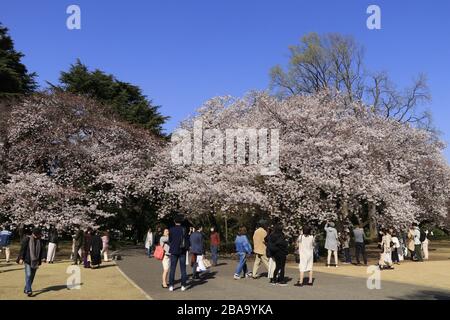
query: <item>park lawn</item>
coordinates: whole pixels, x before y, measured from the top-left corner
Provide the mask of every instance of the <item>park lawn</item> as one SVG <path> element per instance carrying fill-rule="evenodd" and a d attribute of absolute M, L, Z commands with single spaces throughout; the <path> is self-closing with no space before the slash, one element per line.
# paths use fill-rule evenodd
<path fill-rule="evenodd" d="M 71 261 L 68 259 L 70 255 L 70 247 L 69 243 L 62 243 L 61 248 L 58 253 L 54 264 L 43 264 L 38 271 L 33 286 L 34 296 L 30 298 L 23 293 L 24 283 L 24 267 L 15 263 L 15 259 L 17 258 L 18 244 L 14 243 L 11 247 L 12 251 L 10 264 L 6 264 L 3 253 L 0 262 L 0 299 L 5 299 L 16 300 L 21 299 L 44 300 L 143 300 L 147 297 L 126 278 L 122 274 L 114 262 L 103 263 L 101 268 L 97 269 L 90 269 L 80 268 L 80 280 L 81 284 L 80 289 L 67 289 L 67 282 L 72 275 L 66 272 L 71 265 Z"/>
<path fill-rule="evenodd" d="M 394 265 L 394 270 L 387 270 L 381 271 L 381 286 L 383 281 L 397 282 L 401 283 L 434 288 L 439 289 L 450 290 L 450 277 L 449 273 L 450 267 L 450 241 L 446 240 L 430 241 L 429 260 L 422 263 L 408 261 L 404 261 L 399 265 Z M 345 276 L 367 278 L 372 274 L 367 273 L 367 268 L 363 266 L 345 265 L 341 264 L 337 269 L 333 267 L 329 268 L 325 267 L 325 258 L 322 257 L 320 262 L 314 264 L 314 271 Z M 368 261 L 370 265 L 375 265 L 378 261 L 372 258 Z M 296 264 L 289 264 L 289 268 L 298 268 Z"/>

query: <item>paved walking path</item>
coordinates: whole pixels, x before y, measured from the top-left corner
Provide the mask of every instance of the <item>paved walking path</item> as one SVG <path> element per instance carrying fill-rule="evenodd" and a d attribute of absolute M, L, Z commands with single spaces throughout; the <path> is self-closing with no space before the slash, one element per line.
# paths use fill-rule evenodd
<path fill-rule="evenodd" d="M 161 262 L 153 258 L 151 259 L 146 256 L 143 249 L 134 247 L 122 250 L 123 260 L 117 262 L 120 269 L 153 299 L 177 299 L 181 300 L 210 299 L 239 300 L 243 299 L 256 300 L 338 299 L 357 299 L 361 300 L 374 299 L 450 299 L 450 288 L 439 288 L 391 281 L 395 272 L 401 273 L 402 270 L 381 271 L 381 290 L 368 290 L 367 285 L 367 276 L 360 276 L 367 271 L 365 267 L 343 266 L 328 269 L 321 267 L 316 268 L 320 271 L 314 273 L 315 282 L 313 287 L 306 286 L 301 288 L 292 286 L 298 279 L 298 270 L 294 264 L 288 264 L 286 271 L 286 276 L 292 279 L 287 287 L 271 286 L 266 278 L 233 280 L 233 275 L 236 261 L 232 260 L 219 261 L 219 266 L 212 268 L 209 273 L 202 275 L 201 280 L 189 280 L 189 289 L 181 293 L 179 280 L 176 284 L 174 293 L 161 287 L 161 277 L 162 269 Z M 427 262 L 416 266 L 419 275 L 421 268 L 426 268 Z M 349 276 L 357 267 L 357 276 Z M 180 279 L 179 266 L 176 275 L 176 279 Z M 449 259 L 444 269 L 448 270 Z M 192 268 L 187 267 L 189 275 Z M 450 278 L 447 271 L 443 274 Z M 254 262 L 250 261 L 250 270 Z M 383 280 L 383 275 L 390 280 Z M 317 267 L 324 264 L 318 263 Z M 262 267 L 261 272 L 266 272 Z"/>

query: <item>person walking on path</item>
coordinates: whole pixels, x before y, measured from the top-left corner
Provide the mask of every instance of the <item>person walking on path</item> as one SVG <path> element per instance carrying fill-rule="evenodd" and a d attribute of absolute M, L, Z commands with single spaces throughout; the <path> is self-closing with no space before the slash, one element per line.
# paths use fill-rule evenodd
<path fill-rule="evenodd" d="M 153 247 L 155 238 L 153 233 L 152 228 L 149 228 L 148 232 L 147 232 L 145 241 L 145 245 L 144 245 L 147 252 L 148 257 L 151 258 L 153 253 Z"/>
<path fill-rule="evenodd" d="M 190 239 L 190 247 L 191 257 L 192 275 L 192 279 L 200 279 L 200 278 L 197 271 L 198 265 L 198 260 L 201 259 L 204 251 L 204 241 L 202 232 L 202 228 L 201 226 L 196 228 L 192 234 L 191 232 Z"/>
<path fill-rule="evenodd" d="M 78 229 L 74 237 L 74 244 L 73 259 L 73 263 L 74 265 L 78 265 L 78 261 L 82 262 L 82 257 L 84 256 L 83 252 L 84 234 L 84 233 L 81 227 L 78 227 Z"/>
<path fill-rule="evenodd" d="M 413 223 L 412 228 L 413 226 L 414 246 L 415 247 L 414 254 L 415 258 L 416 256 L 416 261 L 421 262 L 423 262 L 422 253 L 421 231 L 420 230 L 417 224 L 418 223 Z"/>
<path fill-rule="evenodd" d="M 104 262 L 109 262 L 109 245 L 110 237 L 109 232 L 107 229 L 103 234 L 101 238 L 102 242 L 102 250 L 103 258 Z"/>
<path fill-rule="evenodd" d="M 220 236 L 218 232 L 216 231 L 214 227 L 211 228 L 210 243 L 210 247 L 213 265 L 213 266 L 217 266 L 218 262 L 218 252 L 220 244 Z"/>
<path fill-rule="evenodd" d="M 327 222 L 324 229 L 326 232 L 326 238 L 325 247 L 328 251 L 327 260 L 327 267 L 330 267 L 332 253 L 334 254 L 335 266 L 338 267 L 338 235 L 337 231 L 333 222 Z"/>
<path fill-rule="evenodd" d="M 58 240 L 58 234 L 57 230 L 54 225 L 50 225 L 49 234 L 49 240 L 47 254 L 47 260 L 46 258 L 47 263 L 53 264 L 54 263 L 57 246 Z"/>
<path fill-rule="evenodd" d="M 249 277 L 252 275 L 248 273 L 247 262 L 247 256 L 252 253 L 252 248 L 250 243 L 247 237 L 247 229 L 244 227 L 240 227 L 238 235 L 236 237 L 235 242 L 236 252 L 238 256 L 239 261 L 234 274 L 234 279 L 237 280 L 241 278 L 241 273 L 243 272 L 244 277 Z"/>
<path fill-rule="evenodd" d="M 365 247 L 365 235 L 363 227 L 359 224 L 357 227 L 353 229 L 354 238 L 355 244 L 355 256 L 357 265 L 360 265 L 360 255 L 362 255 L 364 265 L 367 265 L 367 255 Z"/>
<path fill-rule="evenodd" d="M 187 283 L 186 262 L 186 252 L 190 245 L 189 242 L 189 237 L 187 231 L 185 227 L 180 224 L 185 220 L 181 217 L 177 217 L 174 222 L 175 222 L 175 226 L 169 229 L 170 263 L 169 286 L 169 290 L 172 291 L 174 290 L 174 285 L 176 268 L 178 261 L 180 261 L 181 281 L 181 291 L 185 291 Z"/>
<path fill-rule="evenodd" d="M 9 263 L 10 261 L 10 246 L 11 242 L 12 232 L 10 231 L 8 226 L 6 226 L 0 233 L 0 253 L 3 249 L 5 252 L 6 263 Z"/>
<path fill-rule="evenodd" d="M 19 255 L 17 259 L 17 264 L 25 264 L 25 284 L 24 293 L 31 297 L 33 292 L 32 290 L 32 286 L 37 270 L 45 258 L 44 245 L 41 239 L 42 234 L 41 229 L 35 228 L 32 232 L 31 236 L 25 238 L 21 244 Z"/>
<path fill-rule="evenodd" d="M 303 286 L 304 278 L 304 272 L 309 272 L 309 278 L 308 285 L 313 286 L 313 273 L 314 251 L 314 245 L 315 241 L 314 237 L 311 232 L 311 228 L 306 225 L 303 229 L 303 234 L 299 236 L 298 241 L 298 247 L 300 260 L 299 267 L 300 276 L 298 281 L 295 286 Z"/>
<path fill-rule="evenodd" d="M 90 264 L 89 257 L 91 249 L 92 241 L 92 228 L 89 227 L 86 231 L 83 238 L 83 260 L 84 268 L 90 268 Z"/>
<path fill-rule="evenodd" d="M 278 224 L 274 229 L 273 233 L 271 234 L 268 246 L 271 255 L 275 261 L 276 266 L 274 272 L 274 276 L 272 280 L 272 284 L 278 284 L 282 286 L 287 285 L 285 279 L 285 268 L 286 258 L 288 254 L 288 243 L 285 238 L 282 227 Z"/>
<path fill-rule="evenodd" d="M 103 242 L 100 236 L 98 231 L 93 231 L 91 243 L 90 253 L 91 259 L 91 268 L 94 269 L 98 268 L 101 264 L 101 254 L 103 247 Z"/>
<path fill-rule="evenodd" d="M 163 248 L 164 252 L 164 256 L 162 262 L 163 271 L 162 276 L 162 288 L 168 288 L 167 281 L 168 275 L 170 268 L 170 258 L 169 233 L 169 229 L 165 229 L 162 236 L 159 239 L 159 245 Z"/>
<path fill-rule="evenodd" d="M 350 264 L 352 263 L 350 251 L 350 241 L 351 239 L 350 234 L 350 230 L 346 228 L 342 236 L 342 245 L 344 256 L 344 264 Z"/>
<path fill-rule="evenodd" d="M 254 233 L 253 239 L 255 258 L 252 275 L 254 280 L 258 278 L 258 272 L 261 262 L 266 266 L 267 270 L 269 269 L 269 260 L 266 253 L 267 249 L 265 239 L 267 235 L 266 226 L 266 221 L 259 221 L 258 226 Z"/>

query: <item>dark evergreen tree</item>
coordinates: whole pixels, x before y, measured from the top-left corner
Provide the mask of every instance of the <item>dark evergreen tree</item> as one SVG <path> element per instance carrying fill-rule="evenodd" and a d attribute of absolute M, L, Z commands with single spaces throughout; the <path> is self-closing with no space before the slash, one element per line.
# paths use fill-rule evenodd
<path fill-rule="evenodd" d="M 77 59 L 77 62 L 71 66 L 69 72 L 62 72 L 60 79 L 61 85 L 59 88 L 65 91 L 73 93 L 86 95 L 111 106 L 118 115 L 129 122 L 146 128 L 158 135 L 162 137 L 162 126 L 168 118 L 160 114 L 158 110 L 159 106 L 153 105 L 151 100 L 148 100 L 139 87 L 131 84 L 117 80 L 113 75 L 107 74 L 100 70 L 91 71 Z"/>
<path fill-rule="evenodd" d="M 24 55 L 14 49 L 14 42 L 8 33 L 8 29 L 0 24 L 0 97 L 7 97 L 30 93 L 34 91 L 37 86 L 35 80 L 36 73 L 29 73 L 25 65 L 21 61 Z"/>

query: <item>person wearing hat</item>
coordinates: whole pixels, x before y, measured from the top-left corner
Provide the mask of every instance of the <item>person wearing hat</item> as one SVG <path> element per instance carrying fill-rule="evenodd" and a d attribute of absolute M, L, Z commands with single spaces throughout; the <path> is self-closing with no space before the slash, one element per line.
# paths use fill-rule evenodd
<path fill-rule="evenodd" d="M 339 244 L 337 231 L 335 228 L 335 224 L 332 222 L 327 222 L 326 226 L 325 224 L 326 238 L 325 247 L 328 251 L 327 262 L 327 267 L 330 267 L 331 257 L 332 253 L 334 254 L 335 266 L 338 267 L 338 242 Z"/>
<path fill-rule="evenodd" d="M 267 223 L 262 220 L 258 222 L 258 227 L 255 231 L 253 237 L 254 248 L 255 258 L 252 275 L 253 279 L 258 279 L 258 270 L 260 266 L 261 262 L 266 266 L 267 270 L 269 270 L 269 260 L 266 254 L 266 246 L 265 239 L 267 235 L 266 227 Z"/>
<path fill-rule="evenodd" d="M 44 245 L 41 239 L 42 235 L 41 229 L 37 228 L 34 228 L 31 235 L 27 237 L 22 241 L 18 259 L 16 263 L 25 265 L 25 284 L 24 293 L 31 297 L 32 295 L 32 286 L 37 270 L 45 258 L 45 254 Z"/>

